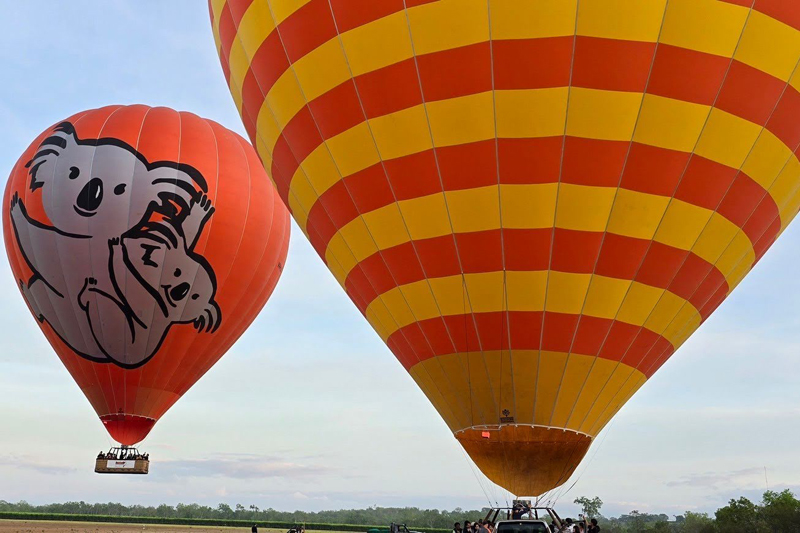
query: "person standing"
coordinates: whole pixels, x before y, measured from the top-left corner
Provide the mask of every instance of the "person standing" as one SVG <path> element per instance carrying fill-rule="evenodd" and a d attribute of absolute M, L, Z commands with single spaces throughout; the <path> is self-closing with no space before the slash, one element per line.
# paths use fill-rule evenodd
<path fill-rule="evenodd" d="M 590 522 L 590 524 L 587 530 L 587 533 L 600 533 L 601 529 L 596 518 L 592 518 Z"/>
<path fill-rule="evenodd" d="M 252 528 L 251 529 L 251 533 L 258 533 L 258 529 L 257 524 L 253 524 Z"/>
<path fill-rule="evenodd" d="M 462 528 L 460 523 L 458 522 L 456 522 L 453 527 L 453 533 L 462 533 Z"/>

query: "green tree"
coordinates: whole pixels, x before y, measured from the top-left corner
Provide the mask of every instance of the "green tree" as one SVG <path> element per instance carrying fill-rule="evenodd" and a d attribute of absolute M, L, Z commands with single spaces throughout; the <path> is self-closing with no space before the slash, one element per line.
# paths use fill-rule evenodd
<path fill-rule="evenodd" d="M 216 511 L 217 515 L 221 518 L 234 518 L 234 512 L 230 505 L 224 503 L 220 503 L 217 507 Z"/>
<path fill-rule="evenodd" d="M 768 530 L 760 516 L 760 510 L 758 506 L 745 497 L 742 497 L 737 500 L 730 500 L 728 505 L 717 510 L 715 514 L 718 530 L 722 533 L 738 533 L 744 531 L 756 533 L 760 533 Z"/>
<path fill-rule="evenodd" d="M 629 533 L 641 533 L 645 531 L 646 527 L 646 520 L 642 513 L 637 510 L 633 510 L 628 516 L 627 525 Z"/>
<path fill-rule="evenodd" d="M 760 513 L 763 522 L 767 527 L 770 532 L 781 533 L 790 533 L 800 530 L 800 503 L 793 493 L 787 489 L 779 493 L 772 491 L 767 491 L 764 493 Z"/>
<path fill-rule="evenodd" d="M 698 513 L 687 511 L 683 517 L 683 521 L 681 522 L 679 531 L 682 533 L 715 533 L 716 527 L 713 519 L 709 517 L 706 513 Z"/>
<path fill-rule="evenodd" d="M 574 500 L 574 503 L 581 506 L 583 515 L 590 518 L 602 516 L 600 512 L 603 504 L 602 500 L 598 497 L 590 498 L 583 496 Z"/>

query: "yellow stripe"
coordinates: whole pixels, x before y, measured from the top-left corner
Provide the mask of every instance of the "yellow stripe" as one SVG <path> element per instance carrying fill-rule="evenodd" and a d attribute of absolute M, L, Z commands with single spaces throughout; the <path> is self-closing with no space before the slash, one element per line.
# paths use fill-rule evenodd
<path fill-rule="evenodd" d="M 626 393 L 626 382 L 643 382 L 647 379 L 642 373 L 625 364 L 589 355 L 535 350 L 513 350 L 509 352 L 489 351 L 448 354 L 417 363 L 409 371 L 453 432 L 477 425 L 494 425 L 499 422 L 498 413 L 500 409 L 509 409 L 516 423 L 547 425 L 552 421 L 555 426 L 578 430 L 581 423 L 586 419 L 582 427 L 592 426 L 600 422 L 598 409 L 593 416 L 586 418 L 593 404 L 607 405 L 620 392 Z M 566 420 L 574 405 L 574 413 Z M 580 393 L 580 401 L 574 403 Z"/>
<path fill-rule="evenodd" d="M 704 129 L 695 149 L 696 154 L 735 169 L 740 168 L 750 153 L 759 135 L 764 128 L 760 126 L 715 108 L 712 108 Z M 789 157 L 791 150 L 785 146 L 785 156 Z"/>
<path fill-rule="evenodd" d="M 749 8 L 715 0 L 670 0 L 667 10 L 659 42 L 666 44 L 726 57 L 732 57 L 749 12 Z"/>
<path fill-rule="evenodd" d="M 577 2 L 573 0 L 567 0 L 556 2 L 549 0 L 527 0 L 523 2 L 516 0 L 490 0 L 490 4 L 492 24 L 492 38 L 497 40 L 512 39 L 525 39 L 555 37 L 574 35 L 575 30 L 576 10 Z"/>
<path fill-rule="evenodd" d="M 557 136 L 563 135 L 567 111 L 567 102 L 569 91 L 568 87 L 539 89 L 496 91 L 497 135 L 501 138 L 535 138 Z"/>
<path fill-rule="evenodd" d="M 795 69 L 795 70 L 792 76 L 789 81 L 789 84 L 796 90 L 800 91 L 800 69 Z"/>
<path fill-rule="evenodd" d="M 560 184 L 556 227 L 586 231 L 603 232 L 609 220 L 608 231 L 614 234 L 655 241 L 687 251 L 703 233 L 695 249 L 698 255 L 713 264 L 717 262 L 721 252 L 712 245 L 716 242 L 734 242 L 731 246 L 741 256 L 752 254 L 752 245 L 734 224 L 715 212 L 680 201 L 634 191 L 620 190 L 620 196 L 612 208 L 613 195 L 616 189 L 568 184 Z M 341 263 L 345 277 L 339 278 L 340 284 L 355 265 L 378 251 L 409 241 L 409 230 L 414 240 L 443 236 L 452 232 L 448 206 L 456 215 L 456 224 L 460 227 L 490 229 L 500 228 L 498 210 L 488 206 L 497 206 L 498 185 L 463 191 L 452 191 L 401 201 L 364 214 L 341 228 L 331 240 L 325 255 L 326 261 Z M 499 185 L 502 204 L 503 224 L 505 228 L 538 229 L 552 227 L 558 184 Z M 460 213 L 471 213 L 470 221 L 465 221 Z M 702 231 L 710 219 L 709 227 Z"/>
<path fill-rule="evenodd" d="M 212 30 L 214 37 L 216 48 L 219 55 L 221 48 L 221 42 L 219 34 L 219 23 L 222 11 L 227 0 L 211 0 L 210 4 L 212 16 Z"/>
<path fill-rule="evenodd" d="M 291 69 L 281 76 L 285 76 L 293 70 L 308 101 L 312 101 L 331 89 L 330 84 L 338 85 L 350 79 L 351 75 L 341 44 L 336 38 L 315 49 L 293 64 Z"/>
<path fill-rule="evenodd" d="M 703 129 L 704 124 L 711 111 L 711 107 L 703 105 L 646 94 L 643 99 L 641 112 L 639 117 L 634 140 L 643 144 L 685 152 L 691 152 L 695 147 Z M 718 158 L 724 158 L 725 154 L 720 154 Z"/>
<path fill-rule="evenodd" d="M 787 151 L 787 147 L 769 130 L 763 129 L 760 135 L 752 148 L 752 153 L 747 157 L 742 166 L 742 171 L 754 180 L 766 190 L 770 188 L 788 164 L 798 168 L 798 160 Z"/>
<path fill-rule="evenodd" d="M 281 129 L 285 128 L 288 123 L 300 110 L 306 106 L 306 99 L 304 98 L 302 90 L 298 83 L 293 71 L 289 69 L 279 78 L 267 94 L 264 103 L 269 105 Z"/>
<path fill-rule="evenodd" d="M 366 139 L 374 142 L 368 142 L 370 148 L 365 147 L 360 151 L 361 157 L 359 161 L 351 156 L 352 147 L 348 144 L 336 144 L 337 150 L 334 156 L 337 160 L 345 157 L 349 160 L 353 159 L 352 170 L 357 171 L 367 167 L 382 159 L 392 159 L 406 155 L 430 149 L 432 145 L 425 108 L 421 104 L 402 111 L 370 120 L 369 125 L 372 131 L 371 136 L 368 130 L 363 131 L 359 140 Z M 378 153 L 374 148 L 373 144 L 377 145 Z M 466 109 L 457 110 L 463 113 Z"/>
<path fill-rule="evenodd" d="M 489 12 L 486 0 L 438 0 L 440 1 L 413 7 L 407 10 L 408 16 L 408 24 L 410 28 L 416 55 L 422 55 L 488 41 L 489 37 L 489 24 L 488 20 Z"/>
<path fill-rule="evenodd" d="M 569 92 L 569 107 L 567 123 L 567 134 L 571 136 L 607 140 L 627 141 L 631 139 L 642 102 L 643 94 L 638 93 L 607 91 L 574 87 Z"/>
<path fill-rule="evenodd" d="M 341 41 L 354 76 L 377 70 L 413 57 L 413 50 L 409 32 L 408 23 L 404 12 L 398 12 L 368 24 L 360 26 L 340 34 Z M 324 84 L 331 88 L 335 87 L 335 80 Z M 302 57 L 298 62 L 305 61 Z"/>
<path fill-rule="evenodd" d="M 365 315 L 370 323 L 377 321 L 388 326 L 381 332 L 384 342 L 394 332 L 412 323 L 442 316 L 460 315 L 466 312 L 481 313 L 498 312 L 503 310 L 534 312 L 547 311 L 566 314 L 582 314 L 646 327 L 672 341 L 677 333 L 668 328 L 672 320 L 685 304 L 685 300 L 668 291 L 639 283 L 597 275 L 539 271 L 510 271 L 504 276 L 502 271 L 427 279 L 393 288 L 381 295 L 367 307 Z M 688 310 L 699 327 L 700 317 L 695 309 Z M 469 300 L 464 300 L 464 282 Z"/>
<path fill-rule="evenodd" d="M 800 55 L 800 34 L 797 30 L 762 13 L 754 10 L 751 14 L 746 25 L 738 48 L 734 57 L 741 62 L 755 67 L 781 80 L 788 81 L 794 72 Z"/>
<path fill-rule="evenodd" d="M 230 67 L 229 90 L 239 113 L 241 117 L 243 110 L 243 99 L 241 87 L 243 87 L 244 77 L 249 66 L 249 59 L 245 56 L 242 45 L 238 38 L 238 33 L 231 44 L 230 53 Z"/>
<path fill-rule="evenodd" d="M 785 225 L 781 230 L 781 234 L 785 230 L 788 225 L 796 216 L 800 207 L 800 191 L 796 187 L 794 193 L 791 198 L 781 210 L 781 215 L 785 221 Z"/>
<path fill-rule="evenodd" d="M 780 214 L 782 222 L 782 227 L 786 228 L 794 215 L 793 209 L 793 203 L 790 199 L 795 197 L 800 180 L 800 162 L 793 158 L 791 158 L 782 170 L 770 189 L 771 196 L 781 201 L 775 200 L 780 209 Z"/>
<path fill-rule="evenodd" d="M 665 10 L 666 0 L 580 0 L 577 21 L 577 34 L 586 36 L 627 40 L 649 42 L 657 42 Z"/>

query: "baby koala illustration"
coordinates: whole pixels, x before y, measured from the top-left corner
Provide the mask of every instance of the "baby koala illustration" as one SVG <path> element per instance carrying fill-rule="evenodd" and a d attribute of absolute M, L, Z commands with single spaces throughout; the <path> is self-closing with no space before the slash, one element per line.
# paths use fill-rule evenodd
<path fill-rule="evenodd" d="M 11 199 L 10 216 L 16 240 L 21 254 L 33 273 L 29 280 L 20 280 L 20 288 L 33 313 L 40 321 L 47 322 L 58 336 L 81 357 L 100 362 L 113 362 L 97 342 L 96 330 L 92 329 L 78 296 L 86 289 L 88 278 L 93 280 L 92 287 L 107 294 L 114 294 L 109 261 L 109 240 L 123 235 L 155 212 L 179 227 L 192 207 L 208 189 L 202 174 L 191 166 L 170 161 L 151 162 L 131 146 L 116 138 L 80 139 L 71 123 L 65 122 L 55 127 L 52 133 L 40 143 L 35 154 L 27 164 L 30 195 L 40 194 L 42 207 L 50 223 L 32 218 L 18 192 Z"/>
<path fill-rule="evenodd" d="M 109 239 L 109 264 L 113 292 L 108 292 L 98 287 L 96 279 L 88 278 L 79 297 L 80 306 L 86 313 L 93 337 L 104 354 L 120 366 L 131 368 L 144 364 L 157 352 L 172 325 L 178 323 L 193 323 L 198 330 L 212 332 L 218 328 L 221 320 L 221 312 L 214 298 L 216 291 L 216 281 L 213 270 L 202 256 L 194 252 L 194 247 L 205 223 L 214 212 L 210 201 L 204 196 L 196 203 L 192 204 L 188 215 L 179 222 L 165 217 L 159 217 L 160 213 L 152 210 L 141 223 L 127 232 L 120 238 Z"/>

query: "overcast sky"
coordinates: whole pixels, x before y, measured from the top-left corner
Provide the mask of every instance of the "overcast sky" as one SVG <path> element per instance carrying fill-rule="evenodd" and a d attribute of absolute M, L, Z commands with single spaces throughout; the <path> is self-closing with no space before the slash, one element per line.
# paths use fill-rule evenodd
<path fill-rule="evenodd" d="M 475 508 L 506 496 L 479 477 L 434 409 L 348 299 L 295 226 L 285 273 L 267 307 L 233 349 L 162 418 L 143 446 L 154 459 L 150 476 L 102 476 L 92 473 L 94 454 L 111 443 L 96 415 L 41 334 L 23 302 L 5 259 L 0 267 L 0 499 L 41 503 L 75 500 L 150 504 L 192 502 L 311 510 L 389 505 L 447 508 Z M 560 501 L 567 514 L 576 495 L 600 496 L 609 515 L 635 510 L 675 514 L 688 510 L 712 511 L 741 493 L 758 499 L 765 488 L 800 488 L 797 444 L 800 440 L 800 315 L 797 311 L 800 294 L 800 225 L 789 229 L 734 294 L 622 410 L 599 438 L 578 471 L 579 481 Z M 3 30 L 0 34 L 0 174 L 7 175 L 23 150 L 45 127 L 78 111 L 110 104 L 162 105 L 198 113 L 243 134 L 241 123 L 226 87 L 214 47 L 205 0 L 53 1 L 2 1 Z"/>

